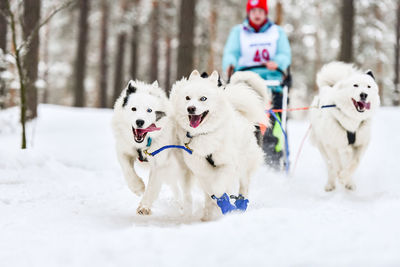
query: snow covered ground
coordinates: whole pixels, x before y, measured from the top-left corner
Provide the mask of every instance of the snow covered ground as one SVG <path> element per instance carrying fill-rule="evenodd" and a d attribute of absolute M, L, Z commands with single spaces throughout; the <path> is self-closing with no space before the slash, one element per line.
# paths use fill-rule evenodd
<path fill-rule="evenodd" d="M 357 192 L 347 192 L 341 187 L 329 194 L 323 191 L 326 180 L 325 168 L 317 150 L 306 142 L 294 174 L 289 177 L 271 172 L 265 167 L 259 170 L 252 183 L 249 210 L 243 214 L 231 214 L 217 221 L 205 223 L 199 221 L 201 204 L 200 199 L 196 199 L 194 216 L 182 218 L 168 189 L 163 190 L 161 197 L 155 204 L 152 216 L 142 217 L 135 214 L 139 198 L 131 194 L 124 182 L 115 154 L 110 126 L 111 110 L 79 109 L 47 105 L 41 105 L 39 111 L 39 120 L 29 127 L 29 145 L 34 147 L 24 151 L 19 150 L 20 142 L 19 130 L 15 130 L 16 109 L 0 112 L 0 266 L 227 266 L 400 266 L 400 165 L 398 153 L 400 146 L 400 109 L 382 108 L 375 119 L 372 142 L 356 173 Z M 291 120 L 289 125 L 292 162 L 308 126 L 307 122 Z"/>

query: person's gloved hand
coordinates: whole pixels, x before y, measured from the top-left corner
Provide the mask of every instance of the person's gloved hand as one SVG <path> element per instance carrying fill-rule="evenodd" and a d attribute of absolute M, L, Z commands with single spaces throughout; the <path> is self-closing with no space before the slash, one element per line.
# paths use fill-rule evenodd
<path fill-rule="evenodd" d="M 268 68 L 270 70 L 276 70 L 278 67 L 277 63 L 276 63 L 273 61 L 269 61 L 263 64 L 267 67 L 265 68 Z"/>

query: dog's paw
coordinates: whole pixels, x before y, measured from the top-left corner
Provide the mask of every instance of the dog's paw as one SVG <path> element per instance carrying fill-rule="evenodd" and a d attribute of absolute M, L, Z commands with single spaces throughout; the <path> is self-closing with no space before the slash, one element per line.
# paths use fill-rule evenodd
<path fill-rule="evenodd" d="M 149 208 L 144 208 L 146 207 L 139 206 L 136 211 L 138 213 L 136 214 L 143 215 L 151 215 L 151 209 Z"/>
<path fill-rule="evenodd" d="M 334 190 L 335 189 L 335 185 L 333 184 L 327 184 L 325 187 L 325 191 L 328 192 L 330 192 Z"/>
<path fill-rule="evenodd" d="M 356 189 L 356 185 L 354 184 L 355 183 L 349 182 L 345 184 L 345 188 L 348 190 L 353 191 Z"/>
<path fill-rule="evenodd" d="M 208 222 L 212 220 L 212 217 L 208 215 L 203 215 L 201 219 L 199 219 L 203 222 Z"/>

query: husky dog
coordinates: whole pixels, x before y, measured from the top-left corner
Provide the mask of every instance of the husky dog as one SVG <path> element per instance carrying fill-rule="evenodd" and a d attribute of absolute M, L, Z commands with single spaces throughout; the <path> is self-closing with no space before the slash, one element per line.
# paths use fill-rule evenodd
<path fill-rule="evenodd" d="M 187 166 L 188 176 L 194 176 L 205 193 L 205 211 L 202 220 L 210 220 L 213 216 L 213 209 L 217 210 L 217 206 L 211 196 L 221 197 L 225 194 L 241 195 L 247 198 L 250 178 L 254 172 L 263 162 L 264 153 L 258 145 L 254 132 L 256 123 L 260 122 L 267 124 L 265 109 L 269 99 L 263 80 L 256 73 L 246 72 L 238 72 L 232 77 L 231 82 L 225 88 L 221 86 L 218 73 L 214 71 L 209 77 L 202 77 L 197 70 L 194 70 L 188 79 L 184 78 L 173 85 L 171 92 L 170 99 L 173 106 L 173 115 L 177 124 L 177 133 L 180 143 L 186 143 L 189 148 L 193 150 L 192 156 L 183 152 L 183 159 Z"/>
<path fill-rule="evenodd" d="M 157 81 L 150 85 L 139 81 L 130 81 L 115 103 L 112 122 L 112 126 L 116 141 L 116 149 L 118 157 L 124 176 L 129 187 L 132 192 L 139 196 L 144 192 L 143 197 L 137 209 L 137 214 L 147 215 L 151 213 L 151 207 L 153 203 L 158 196 L 163 182 L 169 183 L 175 194 L 179 194 L 179 186 L 186 186 L 184 179 L 181 172 L 182 168 L 176 156 L 176 151 L 169 149 L 165 150 L 153 157 L 147 154 L 147 151 L 152 152 L 166 145 L 177 143 L 173 126 L 168 115 L 170 111 L 170 107 L 169 102 L 164 91 L 158 87 Z M 138 163 L 148 164 L 150 168 L 149 178 L 146 190 L 143 180 L 139 177 L 134 168 L 134 163 L 136 159 Z M 190 203 L 190 196 L 187 192 L 185 200 Z"/>
<path fill-rule="evenodd" d="M 371 119 L 380 104 L 378 89 L 375 79 L 371 71 L 363 72 L 355 68 L 352 64 L 348 64 L 340 62 L 332 62 L 323 67 L 317 76 L 317 82 L 319 89 L 319 95 L 314 98 L 313 106 L 323 107 L 325 105 L 336 105 L 335 107 L 313 110 L 311 113 L 311 120 L 312 128 L 311 137 L 313 142 L 317 147 L 326 163 L 328 170 L 328 182 L 324 189 L 327 191 L 331 191 L 335 189 L 335 183 L 336 177 L 349 190 L 355 190 L 356 187 L 353 181 L 352 176 L 359 163 L 361 157 L 364 153 L 370 141 Z"/>

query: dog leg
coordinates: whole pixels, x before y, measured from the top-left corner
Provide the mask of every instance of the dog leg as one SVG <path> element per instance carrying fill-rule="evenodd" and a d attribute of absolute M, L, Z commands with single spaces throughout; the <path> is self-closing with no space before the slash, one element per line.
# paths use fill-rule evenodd
<path fill-rule="evenodd" d="M 331 151 L 330 152 L 329 154 L 326 149 L 321 143 L 318 142 L 318 147 L 323 158 L 326 164 L 328 171 L 328 179 L 327 183 L 325 187 L 325 191 L 328 192 L 333 191 L 336 187 L 335 182 L 337 175 L 337 173 L 335 169 L 335 166 L 330 156 L 329 155 L 333 156 L 330 153 L 334 153 Z"/>
<path fill-rule="evenodd" d="M 209 194 L 205 192 L 204 196 L 205 198 L 205 204 L 203 216 L 201 219 L 201 221 L 208 221 L 212 220 L 217 211 L 217 206 L 213 199 L 211 198 Z"/>
<path fill-rule="evenodd" d="M 241 177 L 240 181 L 239 194 L 243 195 L 246 199 L 248 196 L 249 186 L 250 180 L 250 176 L 246 175 L 247 176 Z"/>
<path fill-rule="evenodd" d="M 188 173 L 183 177 L 182 176 L 181 184 L 181 188 L 183 199 L 182 198 L 183 206 L 183 214 L 186 215 L 191 216 L 193 211 L 192 210 L 192 196 L 191 192 L 192 182 L 193 177 Z"/>
<path fill-rule="evenodd" d="M 152 205 L 157 198 L 160 192 L 162 184 L 160 174 L 163 173 L 162 170 L 153 170 L 153 167 L 149 177 L 148 185 L 141 201 L 137 209 L 137 213 L 141 215 L 150 215 L 151 213 L 151 209 Z"/>
<path fill-rule="evenodd" d="M 350 190 L 354 190 L 356 189 L 356 185 L 353 181 L 352 177 L 355 171 L 359 164 L 361 157 L 364 153 L 366 149 L 367 146 L 363 145 L 358 147 L 353 148 L 352 155 L 351 159 L 349 159 L 349 162 L 346 167 L 341 173 L 341 177 L 343 177 L 343 182 L 345 186 L 346 189 Z"/>
<path fill-rule="evenodd" d="M 142 195 L 145 189 L 145 185 L 143 181 L 136 173 L 133 166 L 134 162 L 134 157 L 124 154 L 118 154 L 118 160 L 120 164 L 126 181 L 131 191 L 138 196 Z"/>

